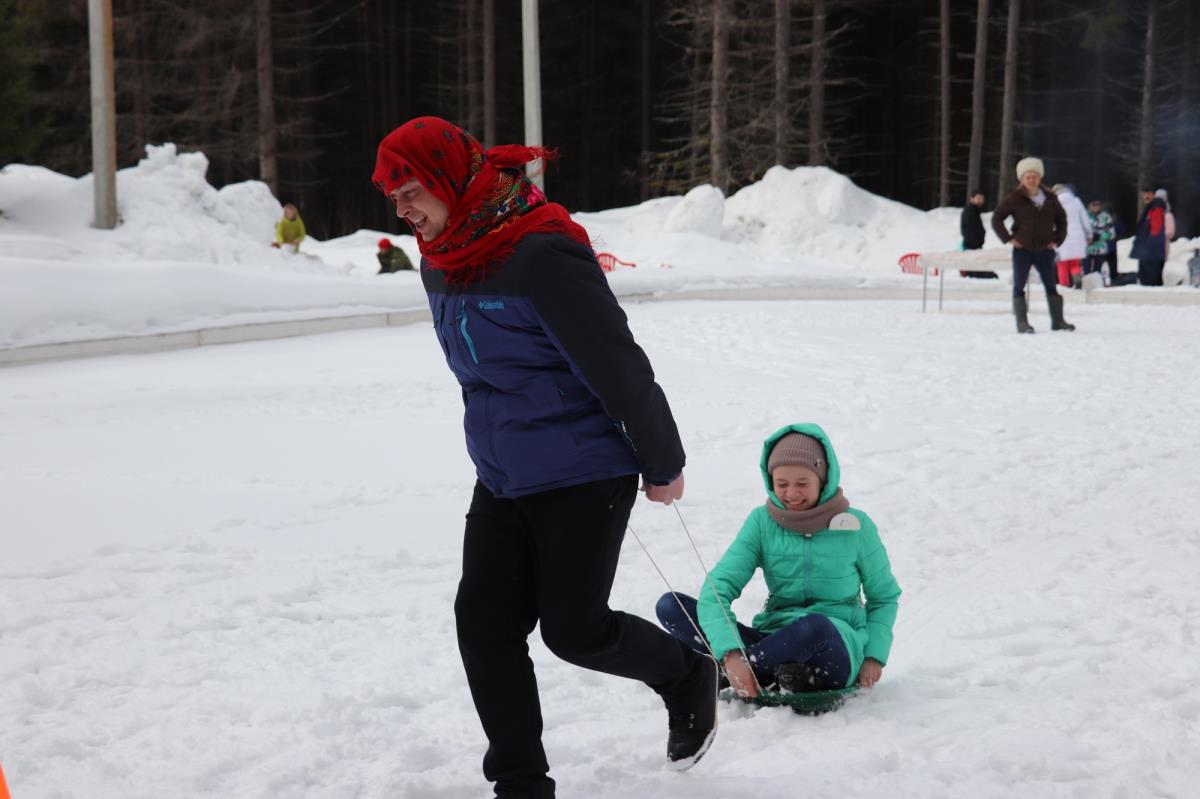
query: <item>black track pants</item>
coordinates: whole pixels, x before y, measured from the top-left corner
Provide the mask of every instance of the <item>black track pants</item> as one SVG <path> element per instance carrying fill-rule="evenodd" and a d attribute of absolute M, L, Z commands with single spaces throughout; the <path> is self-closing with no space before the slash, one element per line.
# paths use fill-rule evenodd
<path fill-rule="evenodd" d="M 637 492 L 637 476 L 627 476 L 538 493 L 515 499 L 498 499 L 477 482 L 466 523 L 462 575 L 455 604 L 458 642 L 472 696 L 489 744 L 483 763 L 484 777 L 496 783 L 497 796 L 550 797 L 555 793 L 541 740 L 542 722 L 537 686 L 526 640 L 539 621 L 544 642 L 559 658 L 583 667 L 644 682 L 669 701 L 682 688 L 699 657 L 655 625 L 636 616 L 609 609 L 608 602 L 628 518 Z"/>

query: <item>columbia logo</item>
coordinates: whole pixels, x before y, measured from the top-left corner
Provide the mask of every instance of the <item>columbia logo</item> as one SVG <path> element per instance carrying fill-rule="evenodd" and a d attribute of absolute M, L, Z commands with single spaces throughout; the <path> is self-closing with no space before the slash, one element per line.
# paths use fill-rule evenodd
<path fill-rule="evenodd" d="M 478 303 L 478 307 L 482 310 L 500 310 L 505 308 L 503 301 L 495 300 L 485 300 Z"/>

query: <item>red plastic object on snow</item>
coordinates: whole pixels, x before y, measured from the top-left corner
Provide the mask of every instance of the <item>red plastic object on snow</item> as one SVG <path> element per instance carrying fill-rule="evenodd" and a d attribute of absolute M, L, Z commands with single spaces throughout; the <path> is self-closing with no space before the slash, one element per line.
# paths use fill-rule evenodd
<path fill-rule="evenodd" d="M 899 260 L 899 265 L 903 273 L 922 275 L 925 272 L 920 262 L 920 253 L 909 253 L 902 256 Z M 939 276 L 940 271 L 937 267 L 931 270 L 933 276 Z"/>
<path fill-rule="evenodd" d="M 638 264 L 631 262 L 622 261 L 613 254 L 605 252 L 596 253 L 596 257 L 599 264 L 604 272 L 612 272 L 617 266 L 621 266 L 635 268 Z"/>

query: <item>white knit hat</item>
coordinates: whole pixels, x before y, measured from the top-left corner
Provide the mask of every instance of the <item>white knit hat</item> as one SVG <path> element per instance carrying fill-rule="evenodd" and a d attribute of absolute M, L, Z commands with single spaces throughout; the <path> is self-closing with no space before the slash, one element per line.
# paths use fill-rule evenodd
<path fill-rule="evenodd" d="M 1045 172 L 1043 163 L 1041 159 L 1033 157 L 1026 157 L 1018 162 L 1016 168 L 1016 172 L 1018 180 L 1026 173 L 1030 171 L 1036 172 L 1040 177 L 1044 177 Z"/>

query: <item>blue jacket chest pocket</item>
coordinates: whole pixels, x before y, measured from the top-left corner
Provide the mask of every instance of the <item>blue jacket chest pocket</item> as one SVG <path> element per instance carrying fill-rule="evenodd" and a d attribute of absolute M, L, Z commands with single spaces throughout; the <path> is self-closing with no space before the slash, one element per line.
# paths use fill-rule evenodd
<path fill-rule="evenodd" d="M 479 354 L 473 329 L 478 326 L 469 310 L 469 299 L 465 297 L 447 297 L 443 296 L 436 301 L 432 310 L 436 335 L 451 368 L 457 373 L 460 367 L 469 363 L 480 364 Z"/>
<path fill-rule="evenodd" d="M 480 363 L 474 339 L 472 337 L 470 329 L 470 316 L 465 298 L 461 302 L 455 318 L 455 325 L 463 343 L 464 343 L 471 360 L 475 365 Z"/>

